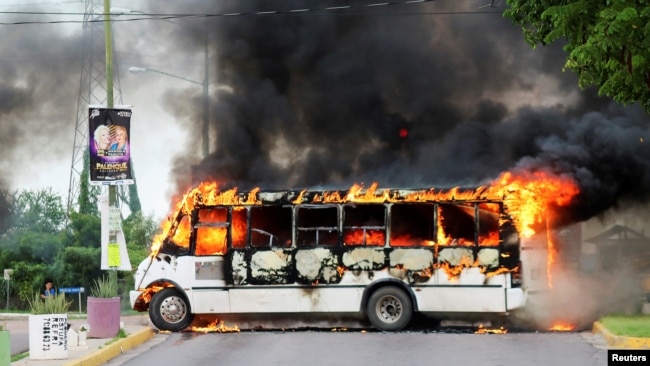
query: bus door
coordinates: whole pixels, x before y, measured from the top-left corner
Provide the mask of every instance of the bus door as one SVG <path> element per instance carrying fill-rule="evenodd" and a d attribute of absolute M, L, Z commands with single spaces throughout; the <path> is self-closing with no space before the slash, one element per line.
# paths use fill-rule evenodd
<path fill-rule="evenodd" d="M 223 257 L 226 253 L 227 249 L 229 225 L 229 215 L 228 208 L 202 208 L 196 213 L 194 247 L 194 274 L 192 282 L 193 312 L 198 313 L 210 313 L 231 311 L 226 287 Z"/>
<path fill-rule="evenodd" d="M 248 224 L 246 228 L 249 234 L 249 240 L 247 246 L 234 245 L 231 261 L 233 284 L 229 291 L 231 308 L 233 313 L 269 313 L 286 311 L 294 302 L 286 294 L 295 277 L 295 266 L 293 258 L 292 239 L 292 222 L 293 212 L 291 206 L 270 205 L 262 206 L 252 206 L 248 208 Z"/>

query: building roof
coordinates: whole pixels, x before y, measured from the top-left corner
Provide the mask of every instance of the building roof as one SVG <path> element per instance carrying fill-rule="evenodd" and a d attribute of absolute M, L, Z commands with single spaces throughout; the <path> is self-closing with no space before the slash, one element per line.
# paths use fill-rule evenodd
<path fill-rule="evenodd" d="M 650 238 L 648 238 L 643 234 L 635 231 L 623 225 L 614 225 L 614 226 L 600 234 L 585 240 L 585 242 L 595 244 L 600 246 L 645 244 L 650 246 Z"/>

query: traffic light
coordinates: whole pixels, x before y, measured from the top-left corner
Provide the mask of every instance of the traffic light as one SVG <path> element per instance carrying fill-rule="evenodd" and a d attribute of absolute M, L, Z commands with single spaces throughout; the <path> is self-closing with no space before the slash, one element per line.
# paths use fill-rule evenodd
<path fill-rule="evenodd" d="M 409 131 L 406 127 L 401 127 L 398 132 L 398 136 L 402 139 L 406 139 L 408 137 Z"/>

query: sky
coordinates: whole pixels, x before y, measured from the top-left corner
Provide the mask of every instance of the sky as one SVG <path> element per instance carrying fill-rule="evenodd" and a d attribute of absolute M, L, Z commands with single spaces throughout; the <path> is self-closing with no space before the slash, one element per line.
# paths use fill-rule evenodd
<path fill-rule="evenodd" d="M 563 68 L 565 57 L 560 44 L 534 48 L 525 43 L 520 30 L 501 14 L 505 5 L 497 8 L 483 7 L 488 0 L 446 1 L 367 7 L 375 1 L 215 1 L 197 0 L 178 2 L 113 0 L 111 6 L 134 9 L 133 14 L 114 16 L 115 77 L 121 88 L 121 104 L 133 106 L 131 141 L 134 172 L 144 212 L 162 219 L 168 212 L 176 196 L 198 180 L 215 179 L 226 188 L 252 189 L 347 188 L 353 184 L 379 182 L 383 187 L 436 187 L 483 184 L 510 170 L 545 170 L 572 177 L 580 184 L 581 194 L 569 215 L 572 221 L 585 220 L 630 201 L 646 202 L 650 186 L 650 161 L 648 115 L 636 106 L 622 106 L 597 95 L 595 88 L 579 89 L 576 76 Z M 0 0 L 0 140 L 4 157 L 0 162 L 0 185 L 15 190 L 51 187 L 67 199 L 81 71 L 82 25 L 84 2 Z M 206 44 L 208 64 L 210 128 L 208 156 L 202 156 L 202 102 Z M 213 14 L 209 17 L 175 17 L 153 20 L 140 14 Z M 48 15 L 6 14 L 12 11 L 37 11 L 69 13 Z M 127 72 L 132 65 L 177 76 L 151 72 L 136 74 Z M 45 24 L 5 24 L 36 20 L 69 22 Z M 352 4 L 352 9 L 324 9 Z M 405 139 L 398 135 L 402 128 L 409 132 Z"/>

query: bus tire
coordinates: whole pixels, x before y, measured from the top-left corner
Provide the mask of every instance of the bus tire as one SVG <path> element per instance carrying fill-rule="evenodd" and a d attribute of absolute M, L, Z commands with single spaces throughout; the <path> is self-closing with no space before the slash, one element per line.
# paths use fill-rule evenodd
<path fill-rule="evenodd" d="M 398 331 L 404 328 L 410 323 L 413 313 L 413 309 L 410 298 L 403 290 L 393 286 L 385 286 L 373 292 L 368 301 L 367 310 L 367 315 L 369 320 L 375 328 L 384 331 Z"/>
<path fill-rule="evenodd" d="M 171 286 L 160 291 L 154 295 L 149 307 L 149 313 L 151 321 L 158 329 L 168 331 L 176 332 L 181 331 L 188 327 L 193 322 L 193 316 L 188 302 L 184 296 L 176 289 Z"/>

